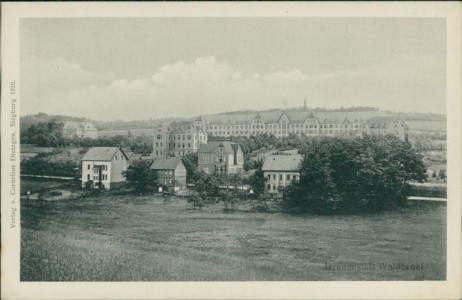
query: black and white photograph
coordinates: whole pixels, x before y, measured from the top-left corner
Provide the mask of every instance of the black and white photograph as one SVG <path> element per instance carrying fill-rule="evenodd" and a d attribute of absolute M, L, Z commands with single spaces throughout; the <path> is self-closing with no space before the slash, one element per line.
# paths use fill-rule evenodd
<path fill-rule="evenodd" d="M 181 298 L 171 287 L 159 294 L 114 293 L 118 283 L 131 284 L 192 284 L 183 290 L 185 298 L 262 298 L 265 292 L 247 292 L 237 284 L 253 284 L 263 291 L 265 284 L 296 284 L 304 287 L 299 292 L 280 289 L 270 298 L 352 297 L 365 281 L 387 291 L 395 282 L 401 290 L 367 294 L 368 298 L 399 297 L 403 299 L 437 298 L 430 290 L 449 300 L 460 295 L 460 156 L 460 102 L 460 36 L 454 36 L 454 24 L 460 24 L 460 5 L 428 3 L 420 16 L 412 16 L 408 5 L 400 12 L 397 2 L 381 16 L 379 3 L 368 13 L 313 14 L 308 3 L 277 4 L 268 13 L 256 12 L 263 4 L 242 4 L 235 14 L 230 3 L 200 4 L 157 4 L 132 5 L 73 3 L 74 13 L 63 3 L 21 6 L 2 5 L 3 23 L 14 32 L 10 36 L 2 24 L 2 56 L 9 61 L 2 75 L 2 266 L 6 255 L 11 258 L 2 271 L 2 285 L 16 283 L 15 293 L 5 291 L 6 300 L 35 297 L 17 287 L 36 288 L 38 298 L 60 294 L 45 293 L 47 285 L 60 284 L 63 299 L 76 297 L 76 284 L 92 286 L 85 297 Z M 221 294 L 208 294 L 199 285 L 229 283 Z M 350 281 L 352 291 L 334 297 L 329 289 Z M 406 290 L 406 283 L 424 284 L 439 286 L 420 290 Z M 62 14 L 45 12 L 47 5 L 63 9 Z M 102 293 L 113 282 L 115 289 L 107 294 Z M 14 255 L 7 245 L 17 245 Z M 209 7 L 210 14 L 199 14 Z"/>

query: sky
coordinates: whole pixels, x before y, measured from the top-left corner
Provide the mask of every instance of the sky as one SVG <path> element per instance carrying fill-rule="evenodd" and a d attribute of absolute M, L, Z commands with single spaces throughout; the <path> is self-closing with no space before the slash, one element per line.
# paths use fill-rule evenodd
<path fill-rule="evenodd" d="M 25 18 L 20 21 L 20 42 L 21 116 L 38 112 L 83 117 L 98 120 L 142 120 L 166 117 L 189 117 L 204 114 L 250 109 L 259 110 L 302 106 L 305 98 L 308 106 L 334 108 L 356 106 L 374 106 L 383 110 L 446 113 L 446 33 L 445 20 L 437 18 Z"/>

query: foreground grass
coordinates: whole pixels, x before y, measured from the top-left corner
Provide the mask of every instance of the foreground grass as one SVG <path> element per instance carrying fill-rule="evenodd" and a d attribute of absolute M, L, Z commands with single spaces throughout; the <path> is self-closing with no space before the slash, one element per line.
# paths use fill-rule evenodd
<path fill-rule="evenodd" d="M 132 281 L 249 280 L 444 280 L 446 276 L 446 205 L 442 203 L 415 203 L 409 208 L 384 213 L 358 216 L 294 216 L 277 213 L 272 214 L 243 212 L 223 213 L 223 206 L 218 204 L 194 211 L 183 199 L 174 198 L 168 202 L 157 196 L 127 196 L 106 195 L 98 197 L 49 203 L 40 207 L 23 206 L 21 213 L 22 223 L 21 246 L 21 281 Z M 424 270 L 380 270 L 379 263 L 421 264 Z M 326 270 L 326 266 L 351 266 L 368 263 L 376 265 L 375 270 Z"/>

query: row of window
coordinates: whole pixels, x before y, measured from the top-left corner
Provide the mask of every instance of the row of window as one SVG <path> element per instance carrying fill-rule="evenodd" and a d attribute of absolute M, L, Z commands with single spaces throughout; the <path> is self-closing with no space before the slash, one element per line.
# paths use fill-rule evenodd
<path fill-rule="evenodd" d="M 163 175 L 173 175 L 174 171 L 172 170 L 166 170 L 162 171 Z"/>
<path fill-rule="evenodd" d="M 107 176 L 106 174 L 102 174 L 101 180 L 107 180 Z M 99 181 L 99 176 L 94 176 L 93 179 L 95 181 Z M 90 180 L 91 176 L 90 178 L 90 174 L 87 174 L 87 180 Z"/>
<path fill-rule="evenodd" d="M 191 143 L 186 143 L 188 144 L 182 143 L 169 143 L 169 148 L 176 148 L 174 147 L 181 148 L 186 148 L 186 144 L 187 146 L 187 148 L 191 148 Z M 159 145 L 161 149 L 163 147 L 163 143 L 161 142 L 156 142 L 155 147 L 158 148 L 159 148 Z M 197 147 L 197 143 L 195 141 L 194 146 L 195 149 Z"/>
<path fill-rule="evenodd" d="M 335 134 L 339 133 L 348 132 L 358 134 L 360 130 L 356 129 L 352 130 L 352 129 L 347 130 L 339 129 L 320 129 L 319 132 L 314 130 L 289 130 L 290 133 L 298 134 L 302 134 L 302 133 L 311 135 L 316 134 Z M 236 132 L 232 131 L 225 132 L 227 131 L 221 131 L 217 132 L 213 132 L 214 135 L 221 136 L 238 135 L 238 134 L 242 135 L 257 134 L 257 132 L 253 131 L 252 132 L 244 131 Z M 286 134 L 287 130 L 270 130 L 266 133 L 278 135 Z M 386 130 L 378 130 L 370 129 L 371 134 L 386 134 L 389 132 Z M 400 134 L 396 130 L 395 134 Z"/>
<path fill-rule="evenodd" d="M 267 190 L 276 190 L 277 188 L 277 186 L 276 185 L 268 184 L 267 185 Z"/>
<path fill-rule="evenodd" d="M 109 167 L 105 164 L 103 165 L 102 166 L 102 170 L 107 170 L 108 168 Z M 87 166 L 87 170 L 90 170 L 91 168 L 91 164 L 88 164 Z M 97 172 L 97 170 L 94 171 Z"/>
<path fill-rule="evenodd" d="M 284 187 L 283 185 L 271 184 L 267 184 L 266 189 L 268 191 L 275 191 L 280 187 Z"/>
<path fill-rule="evenodd" d="M 187 151 L 183 151 L 173 152 L 174 155 L 183 156 L 183 155 L 193 153 L 192 151 L 188 150 Z M 162 156 L 163 155 L 163 151 L 161 150 L 156 150 L 155 153 L 157 156 L 160 155 Z"/>
<path fill-rule="evenodd" d="M 215 160 L 217 163 L 221 163 L 225 162 L 225 157 L 223 156 L 217 156 Z M 210 157 L 208 156 L 204 156 L 202 160 L 205 163 L 209 163 L 210 161 Z"/>
<path fill-rule="evenodd" d="M 174 135 L 170 136 L 173 137 L 173 140 L 181 140 L 181 137 L 184 141 L 187 137 L 188 140 L 191 140 L 192 136 L 191 135 L 187 135 L 187 136 L 183 134 L 184 135 Z M 196 135 L 194 135 L 194 140 L 196 137 Z"/>
<path fill-rule="evenodd" d="M 287 173 L 286 178 L 287 181 L 292 180 L 297 180 L 299 179 L 299 175 L 292 174 L 288 174 Z M 268 180 L 276 180 L 277 178 L 277 174 L 268 174 L 267 176 Z M 279 181 L 282 181 L 284 177 L 283 174 L 279 174 Z"/>

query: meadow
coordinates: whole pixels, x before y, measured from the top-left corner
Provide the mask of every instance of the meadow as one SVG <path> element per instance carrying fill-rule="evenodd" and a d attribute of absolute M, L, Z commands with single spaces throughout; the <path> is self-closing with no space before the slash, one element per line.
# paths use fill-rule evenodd
<path fill-rule="evenodd" d="M 414 131 L 434 132 L 437 131 L 442 132 L 446 132 L 447 128 L 447 122 L 442 120 L 411 120 L 406 122 L 409 126 L 409 130 Z"/>
<path fill-rule="evenodd" d="M 71 200 L 46 202 L 41 205 L 21 205 L 21 281 L 232 281 L 357 280 L 444 280 L 446 276 L 446 203 L 413 202 L 410 207 L 381 213 L 361 215 L 324 216 L 318 215 L 289 215 L 281 213 L 259 213 L 241 210 L 225 213 L 221 203 L 194 210 L 184 199 L 176 197 L 168 199 L 158 195 L 148 196 L 136 196 L 111 192 L 100 195 Z M 383 269 L 379 266 L 392 263 L 399 264 L 421 266 L 422 270 Z M 366 264 L 375 268 L 357 269 Z"/>

